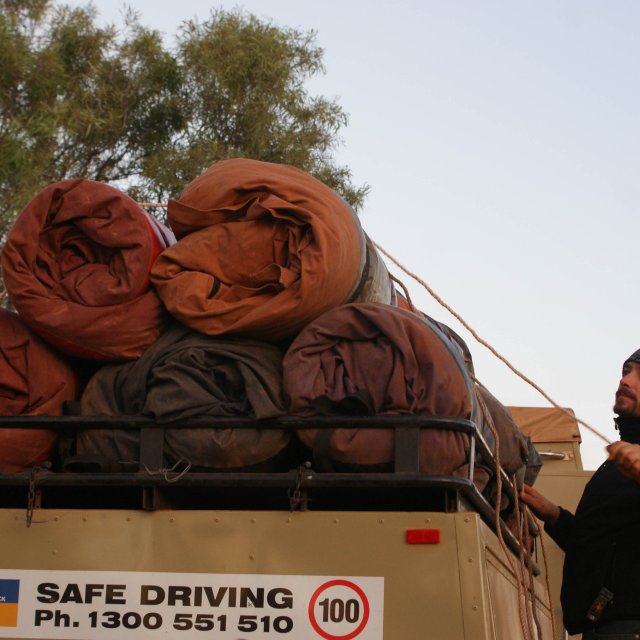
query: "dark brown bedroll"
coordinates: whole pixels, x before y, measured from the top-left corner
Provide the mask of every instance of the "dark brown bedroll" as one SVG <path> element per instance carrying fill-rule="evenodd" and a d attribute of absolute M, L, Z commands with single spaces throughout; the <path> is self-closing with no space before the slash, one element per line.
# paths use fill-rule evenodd
<path fill-rule="evenodd" d="M 30 330 L 15 313 L 0 308 L 0 416 L 62 416 L 64 402 L 75 399 L 78 392 L 78 381 L 71 365 Z M 49 459 L 57 440 L 57 432 L 45 429 L 17 429 L 0 429 L 0 473 L 20 471 Z"/>
<path fill-rule="evenodd" d="M 276 341 L 289 337 L 326 310 L 351 300 L 364 298 L 387 303 L 395 302 L 395 293 L 384 264 L 365 235 L 353 210 L 337 193 L 304 171 L 290 166 L 245 159 L 233 159 L 216 163 L 187 186 L 178 200 L 170 200 L 168 208 L 168 220 L 179 241 L 159 257 L 152 270 L 152 281 L 169 312 L 187 326 L 209 335 L 230 334 L 255 337 L 261 340 Z"/>
<path fill-rule="evenodd" d="M 149 274 L 152 264 L 163 249 L 173 241 L 172 234 L 128 196 L 113 187 L 89 180 L 77 179 L 54 183 L 38 193 L 21 213 L 10 231 L 1 257 L 4 282 L 11 301 L 24 321 L 37 333 L 60 350 L 81 357 L 107 361 L 137 358 L 158 337 L 164 325 L 166 314 L 160 301 L 150 285 Z"/>
<path fill-rule="evenodd" d="M 261 430 L 257 421 L 255 429 L 215 429 L 216 418 L 242 416 L 264 420 L 282 416 L 287 412 L 282 383 L 282 351 L 274 345 L 246 339 L 205 336 L 176 324 L 167 331 L 137 361 L 103 366 L 90 380 L 81 398 L 79 414 L 85 416 L 145 416 L 154 418 L 159 427 L 165 427 L 161 440 L 166 464 L 172 466 L 181 462 L 195 469 L 225 470 L 263 466 L 267 471 L 288 445 L 291 435 L 284 430 L 269 429 Z M 101 469 L 113 471 L 137 468 L 141 439 L 136 431 L 96 429 L 78 432 L 76 448 L 77 461 L 93 459 Z M 211 419 L 211 428 L 188 429 L 189 420 Z"/>

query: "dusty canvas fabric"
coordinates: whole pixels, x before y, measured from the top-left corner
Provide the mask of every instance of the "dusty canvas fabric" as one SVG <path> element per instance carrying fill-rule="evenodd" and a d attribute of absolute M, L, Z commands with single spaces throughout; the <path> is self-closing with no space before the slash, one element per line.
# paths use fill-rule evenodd
<path fill-rule="evenodd" d="M 186 187 L 178 200 L 169 201 L 168 220 L 179 241 L 160 256 L 152 269 L 152 281 L 170 313 L 186 325 L 207 335 L 234 334 L 272 341 L 288 338 L 321 313 L 362 293 L 377 301 L 390 303 L 395 295 L 385 268 L 370 242 L 368 257 L 366 237 L 351 207 L 331 189 L 305 172 L 290 166 L 245 159 L 233 159 L 216 163 Z M 366 278 L 374 276 L 379 284 L 375 286 Z"/>
<path fill-rule="evenodd" d="M 499 444 L 499 459 L 502 467 L 509 477 L 515 474 L 524 474 L 529 456 L 529 450 L 527 438 L 518 427 L 507 408 L 484 387 L 478 384 L 478 390 L 481 398 L 485 405 L 498 436 Z"/>
<path fill-rule="evenodd" d="M 264 462 L 280 453 L 289 442 L 289 435 L 281 430 L 263 429 L 215 429 L 215 417 L 245 416 L 266 419 L 281 416 L 286 411 L 282 388 L 282 352 L 275 346 L 254 341 L 229 338 L 214 338 L 195 333 L 182 326 L 174 326 L 164 334 L 137 362 L 103 366 L 91 379 L 81 398 L 80 413 L 85 416 L 143 415 L 154 418 L 157 423 L 166 425 L 164 451 L 169 466 L 183 459 L 195 468 L 224 469 L 246 467 Z M 102 457 L 106 468 L 112 470 L 135 470 L 139 451 L 139 436 L 137 431 L 86 430 L 78 435 L 77 454 L 81 456 L 94 455 Z M 188 428 L 189 419 L 211 417 L 211 428 L 200 429 Z"/>
<path fill-rule="evenodd" d="M 490 444 L 490 448 L 494 453 L 495 458 L 509 479 L 513 479 L 518 489 L 526 481 L 531 485 L 537 476 L 541 466 L 540 458 L 528 439 L 517 426 L 508 409 L 483 386 L 476 384 L 478 399 L 484 406 L 483 423 L 490 423 L 490 432 L 495 435 Z M 515 532 L 519 522 L 514 512 L 514 504 L 503 488 L 500 498 L 500 510 L 509 527 Z M 497 506 L 498 496 L 498 489 L 495 472 L 493 478 L 483 493 L 493 507 Z M 496 455 L 496 439 L 498 443 L 498 455 Z"/>
<path fill-rule="evenodd" d="M 300 416 L 322 413 L 376 415 L 394 414 L 439 416 L 469 418 L 475 401 L 472 387 L 460 354 L 450 346 L 448 339 L 432 322 L 408 311 L 386 305 L 358 303 L 336 307 L 308 325 L 294 340 L 284 359 L 285 389 L 291 400 L 291 412 Z M 342 464 L 375 465 L 390 463 L 394 454 L 394 437 L 390 430 L 337 429 L 331 434 L 327 454 Z M 468 436 L 453 431 L 424 429 L 420 438 L 420 467 L 422 472 L 433 475 L 467 475 Z M 305 443 L 313 447 L 320 435 L 320 430 L 305 430 L 298 433 Z M 488 479 L 487 471 L 478 467 L 477 483 L 483 487 Z"/>
<path fill-rule="evenodd" d="M 54 351 L 32 332 L 28 328 L 15 313 L 0 308 L 0 416 L 36 416 L 40 415 L 57 416 L 62 415 L 64 402 L 76 398 L 78 391 L 78 381 L 72 366 L 60 355 Z M 58 434 L 51 430 L 4 429 L 0 431 L 0 472 L 16 472 L 47 460 L 54 449 Z"/>
<path fill-rule="evenodd" d="M 567 408 L 563 410 L 551 407 L 509 407 L 510 412 L 521 429 L 534 443 L 563 442 L 581 442 L 581 437 L 579 427 L 572 409 Z"/>
<path fill-rule="evenodd" d="M 25 322 L 48 342 L 70 354 L 106 361 L 137 358 L 159 336 L 166 316 L 162 304 L 150 286 L 149 271 L 158 254 L 174 240 L 172 234 L 129 197 L 108 185 L 88 180 L 75 179 L 52 184 L 37 194 L 21 213 L 11 229 L 1 257 L 4 281 L 11 300 Z"/>

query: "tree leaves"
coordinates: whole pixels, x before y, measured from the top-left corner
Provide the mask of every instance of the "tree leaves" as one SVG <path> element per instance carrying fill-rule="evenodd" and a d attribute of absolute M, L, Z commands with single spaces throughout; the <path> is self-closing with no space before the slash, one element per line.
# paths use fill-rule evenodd
<path fill-rule="evenodd" d="M 239 156 L 296 165 L 324 181 L 358 209 L 369 189 L 352 185 L 350 169 L 336 165 L 332 154 L 340 143 L 339 133 L 349 120 L 338 104 L 326 98 L 308 94 L 306 80 L 324 71 L 322 63 L 323 50 L 316 45 L 316 33 L 281 27 L 240 11 L 214 10 L 206 21 L 187 20 L 177 30 L 173 48 L 167 47 L 159 33 L 142 25 L 138 15 L 129 12 L 121 26 L 99 26 L 93 9 L 55 5 L 49 0 L 0 0 L 0 244 L 20 209 L 46 184 L 69 177 L 84 177 L 115 184 L 140 200 L 164 201 L 177 196 L 185 185 L 216 160 Z"/>

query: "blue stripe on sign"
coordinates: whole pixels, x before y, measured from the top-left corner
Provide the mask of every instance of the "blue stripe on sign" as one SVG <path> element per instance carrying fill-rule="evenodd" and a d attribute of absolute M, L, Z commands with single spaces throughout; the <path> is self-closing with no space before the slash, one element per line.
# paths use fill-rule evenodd
<path fill-rule="evenodd" d="M 0 579 L 0 603 L 18 603 L 19 587 L 20 581 L 16 580 Z"/>

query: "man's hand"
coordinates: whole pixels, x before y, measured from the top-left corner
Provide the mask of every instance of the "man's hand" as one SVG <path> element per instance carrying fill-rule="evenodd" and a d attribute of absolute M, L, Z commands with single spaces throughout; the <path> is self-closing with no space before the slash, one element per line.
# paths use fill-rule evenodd
<path fill-rule="evenodd" d="M 607 450 L 609 453 L 609 460 L 613 461 L 617 466 L 619 471 L 624 475 L 640 483 L 640 445 L 628 443 L 629 442 L 619 441 L 608 446 Z"/>
<path fill-rule="evenodd" d="M 534 514 L 542 521 L 549 524 L 555 524 L 559 518 L 560 512 L 560 507 L 545 497 L 532 487 L 524 483 L 520 493 L 521 501 L 528 505 Z"/>

